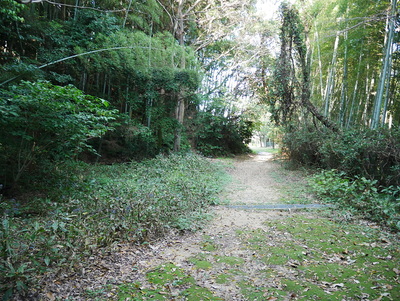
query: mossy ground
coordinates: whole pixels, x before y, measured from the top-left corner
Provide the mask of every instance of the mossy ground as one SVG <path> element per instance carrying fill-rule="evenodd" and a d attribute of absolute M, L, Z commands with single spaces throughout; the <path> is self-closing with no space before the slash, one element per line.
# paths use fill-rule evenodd
<path fill-rule="evenodd" d="M 248 248 L 254 250 L 258 260 L 266 264 L 265 277 L 274 278 L 278 290 L 266 287 L 262 288 L 252 286 L 247 283 L 242 283 L 243 292 L 249 300 L 253 298 L 262 291 L 264 297 L 286 298 L 291 296 L 297 300 L 400 300 L 399 265 L 399 243 L 377 228 L 355 225 L 345 225 L 336 223 L 326 218 L 306 218 L 301 216 L 277 221 L 270 221 L 266 223 L 269 230 L 258 230 L 250 232 L 239 231 L 239 235 Z"/>
<path fill-rule="evenodd" d="M 118 301 L 135 300 L 186 300 L 190 301 L 205 300 L 223 300 L 217 297 L 209 290 L 196 284 L 195 279 L 173 263 L 167 263 L 159 266 L 146 274 L 146 278 L 148 286 L 144 287 L 142 283 L 124 284 L 118 287 Z"/>
<path fill-rule="evenodd" d="M 240 249 L 249 251 L 248 257 L 226 255 L 223 248 L 218 245 L 217 239 L 207 235 L 198 243 L 202 251 L 188 258 L 184 264 L 178 266 L 172 263 L 165 263 L 148 272 L 143 283 L 126 284 L 119 286 L 119 300 L 228 300 L 222 297 L 218 288 L 211 285 L 204 286 L 198 275 L 211 281 L 218 286 L 237 288 L 242 300 L 400 300 L 399 263 L 399 243 L 395 236 L 370 225 L 355 225 L 338 223 L 326 217 L 298 213 L 291 217 L 265 221 L 265 228 L 253 229 L 238 229 L 234 238 L 240 243 Z M 256 274 L 250 272 L 249 264 L 261 267 Z"/>
<path fill-rule="evenodd" d="M 373 224 L 355 220 L 332 218 L 341 215 L 332 209 L 325 209 L 310 211 L 299 210 L 293 211 L 237 210 L 230 208 L 218 208 L 217 217 L 206 229 L 180 244 L 168 250 L 162 257 L 165 263 L 158 262 L 135 283 L 130 285 L 131 291 L 127 292 L 124 286 L 114 286 L 122 300 L 225 300 L 229 301 L 246 300 L 328 300 L 348 301 L 357 300 L 400 300 L 400 247 L 399 236 L 389 233 Z M 248 204 L 256 193 L 260 202 L 305 203 L 312 201 L 308 193 L 302 173 L 282 169 L 278 163 L 261 161 L 257 164 L 250 160 L 243 160 L 235 162 L 237 169 L 233 174 L 234 186 L 226 198 L 237 204 L 241 202 Z"/>

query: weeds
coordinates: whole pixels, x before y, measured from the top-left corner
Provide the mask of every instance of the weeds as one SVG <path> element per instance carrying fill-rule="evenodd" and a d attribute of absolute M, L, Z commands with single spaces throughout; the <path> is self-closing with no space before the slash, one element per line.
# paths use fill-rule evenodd
<path fill-rule="evenodd" d="M 313 176 L 310 182 L 313 189 L 319 197 L 328 202 L 334 203 L 343 208 L 349 209 L 356 212 L 364 217 L 374 221 L 388 226 L 395 230 L 400 230 L 400 187 L 392 186 L 385 188 L 379 187 L 376 180 L 370 180 L 363 177 L 355 177 L 351 179 L 347 177 L 345 172 L 339 172 L 335 170 L 330 170 L 319 173 Z"/>
<path fill-rule="evenodd" d="M 50 193 L 54 198 L 37 198 L 31 202 L 23 203 L 16 200 L 0 200 L 3 206 L 0 228 L 0 269 L 1 279 L 0 290 L 5 301 L 17 292 L 21 295 L 27 293 L 27 287 L 34 287 L 38 276 L 51 269 L 67 267 L 73 268 L 73 263 L 83 259 L 91 254 L 97 249 L 107 247 L 117 242 L 126 241 L 141 243 L 147 241 L 150 237 L 161 236 L 173 228 L 180 230 L 194 230 L 201 227 L 207 219 L 207 206 L 218 203 L 217 194 L 223 185 L 223 174 L 221 167 L 203 158 L 192 154 L 156 158 L 142 163 L 122 164 L 108 166 L 76 164 L 63 169 L 72 176 L 63 178 Z"/>

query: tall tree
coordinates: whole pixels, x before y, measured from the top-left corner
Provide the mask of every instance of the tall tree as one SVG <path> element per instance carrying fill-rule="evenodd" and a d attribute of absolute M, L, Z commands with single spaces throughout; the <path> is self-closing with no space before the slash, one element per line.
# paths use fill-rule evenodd
<path fill-rule="evenodd" d="M 389 91 L 390 78 L 392 75 L 392 71 L 391 69 L 394 33 L 395 29 L 395 17 L 397 13 L 397 0 L 392 0 L 391 9 L 388 13 L 387 22 L 387 33 L 385 37 L 385 46 L 384 55 L 382 59 L 382 66 L 379 80 L 376 95 L 373 112 L 371 120 L 371 128 L 376 129 L 379 125 L 381 120 L 385 120 L 382 116 L 382 104 L 384 100 L 385 90 Z M 387 108 L 387 102 L 388 100 L 386 96 L 385 108 Z M 386 114 L 386 109 L 385 110 L 384 114 Z"/>
<path fill-rule="evenodd" d="M 394 3 L 389 1 L 355 0 L 326 1 L 314 0 L 303 6 L 302 12 L 303 20 L 309 24 L 311 49 L 320 48 L 320 59 L 311 61 L 311 72 L 312 84 L 320 87 L 321 69 L 322 76 L 329 85 L 324 89 L 331 94 L 319 93 L 315 88 L 312 97 L 313 103 L 322 108 L 324 107 L 332 120 L 338 120 L 342 125 L 351 126 L 372 126 L 371 120 L 377 120 L 377 114 L 382 116 L 385 106 L 385 95 L 378 84 L 382 77 L 378 75 L 383 72 L 382 56 L 384 45 L 384 40 L 388 40 L 390 30 L 385 30 L 385 20 L 396 20 L 392 10 Z M 389 120 L 393 122 L 392 102 L 388 99 L 387 105 Z M 330 71 L 335 60 L 335 75 Z M 393 74 L 394 70 L 390 71 L 386 68 L 386 74 Z M 379 107 L 379 95 L 384 96 Z M 379 117 L 378 125 L 384 118 Z M 329 107 L 327 102 L 320 101 L 329 99 Z M 318 28 L 311 25 L 318 24 Z M 389 49 L 394 49 L 393 44 Z M 386 80 L 386 85 L 391 81 Z M 398 35 L 394 30 L 394 36 Z M 386 86 L 382 82 L 381 87 Z M 384 91 L 390 91 L 390 87 Z"/>
<path fill-rule="evenodd" d="M 273 116 L 278 124 L 291 127 L 299 117 L 299 113 L 304 110 L 320 121 L 328 128 L 337 132 L 337 126 L 319 112 L 318 108 L 310 101 L 311 90 L 310 89 L 310 73 L 303 25 L 300 20 L 298 11 L 291 5 L 283 3 L 280 8 L 282 24 L 281 26 L 280 39 L 281 46 L 275 69 L 274 90 L 270 97 Z"/>

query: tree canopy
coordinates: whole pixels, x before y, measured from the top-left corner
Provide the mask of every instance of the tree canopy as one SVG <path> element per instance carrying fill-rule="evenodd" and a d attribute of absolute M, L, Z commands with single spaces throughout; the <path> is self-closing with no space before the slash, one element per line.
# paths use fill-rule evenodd
<path fill-rule="evenodd" d="M 126 160 L 193 148 L 208 155 L 239 153 L 245 151 L 254 131 L 265 127 L 260 121 L 270 114 L 276 124 L 292 132 L 301 128 L 309 128 L 319 123 L 325 128 L 338 132 L 343 130 L 385 127 L 398 128 L 400 116 L 398 100 L 398 1 L 352 0 L 328 1 L 316 0 L 282 1 L 279 12 L 271 20 L 262 16 L 260 9 L 270 10 L 274 4 L 269 1 L 210 0 L 92 1 L 32 1 L 24 4 L 11 0 L 1 0 L 1 65 L 0 84 L 4 91 L 10 90 L 21 81 L 37 82 L 45 80 L 56 86 L 73 85 L 84 93 L 107 101 L 112 109 L 119 110 L 118 124 L 114 130 L 87 142 L 104 158 Z M 265 113 L 263 106 L 269 106 L 270 113 Z"/>

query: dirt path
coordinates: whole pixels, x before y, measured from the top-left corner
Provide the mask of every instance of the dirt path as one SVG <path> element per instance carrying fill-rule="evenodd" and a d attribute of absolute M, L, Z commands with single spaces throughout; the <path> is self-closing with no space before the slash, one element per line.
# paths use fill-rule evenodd
<path fill-rule="evenodd" d="M 136 249 L 129 246 L 116 246 L 115 253 L 107 254 L 93 254 L 93 264 L 86 266 L 75 266 L 76 274 L 58 275 L 55 282 L 45 278 L 48 293 L 45 296 L 50 300 L 64 300 L 68 298 L 72 300 L 97 300 L 118 299 L 121 294 L 120 288 L 103 289 L 121 283 L 140 283 L 139 289 L 143 291 L 155 286 L 146 280 L 146 274 L 160 266 L 167 263 L 172 264 L 194 278 L 198 286 L 209 289 L 213 294 L 226 300 L 243 300 L 238 283 L 245 277 L 257 279 L 256 275 L 263 269 L 263 265 L 254 260 L 252 251 L 243 247 L 237 235 L 237 231 L 252 231 L 258 229 L 265 229 L 263 222 L 267 219 L 274 219 L 286 217 L 289 213 L 285 211 L 247 210 L 232 209 L 225 206 L 213 207 L 215 216 L 211 223 L 201 231 L 181 236 L 172 237 L 150 244 L 146 247 Z M 272 162 L 272 154 L 262 153 L 258 155 L 245 156 L 234 160 L 230 173 L 233 180 L 221 198 L 228 201 L 232 204 L 256 204 L 277 203 L 282 198 L 281 184 L 272 176 L 277 164 Z M 218 279 L 227 271 L 236 269 L 236 261 L 246 263 L 236 270 L 237 274 L 232 276 L 236 280 L 223 283 Z M 211 267 L 200 267 L 207 262 L 213 262 Z"/>
<path fill-rule="evenodd" d="M 144 286 L 140 289 L 152 288 L 151 284 L 145 284 L 145 274 L 154 270 L 160 274 L 168 272 L 158 268 L 168 263 L 194 278 L 197 285 L 210 291 L 212 295 L 227 300 L 249 300 L 242 295 L 241 284 L 250 280 L 254 284 L 261 287 L 270 286 L 273 280 L 263 277 L 266 265 L 256 258 L 253 250 L 243 247 L 243 243 L 237 234 L 241 232 L 267 231 L 268 227 L 263 223 L 267 220 L 281 219 L 290 215 L 290 211 L 252 210 L 244 210 L 228 208 L 224 206 L 214 207 L 215 218 L 206 228 L 199 232 L 162 244 L 150 246 L 151 252 L 144 257 L 148 259 L 141 261 L 137 267 L 141 276 L 137 280 Z M 272 162 L 272 154 L 262 153 L 258 155 L 245 156 L 234 161 L 234 166 L 231 170 L 232 181 L 222 199 L 227 200 L 232 204 L 270 204 L 277 203 L 285 196 L 282 192 L 282 185 L 291 185 L 290 181 L 298 182 L 298 178 L 284 179 L 286 183 L 281 183 L 273 175 L 277 168 L 276 163 Z M 202 297 L 194 297 L 188 300 L 201 300 Z M 212 299 L 211 295 L 204 296 L 204 300 Z M 177 297 L 177 300 L 186 300 Z"/>
<path fill-rule="evenodd" d="M 220 206 L 213 208 L 214 217 L 204 230 L 182 236 L 171 236 L 138 248 L 127 245 L 117 245 L 114 252 L 93 255 L 91 264 L 84 263 L 75 267 L 75 274 L 51 276 L 47 280 L 47 294 L 39 300 L 180 300 L 184 301 L 221 300 L 231 301 L 246 300 L 400 300 L 399 265 L 399 243 L 374 226 L 367 225 L 367 230 L 340 225 L 311 211 L 269 210 L 245 210 Z M 222 198 L 233 204 L 251 205 L 258 204 L 296 203 L 300 200 L 310 204 L 312 200 L 303 187 L 303 178 L 294 171 L 286 171 L 273 161 L 270 154 L 261 154 L 234 160 L 230 171 L 232 181 Z"/>
<path fill-rule="evenodd" d="M 238 204 L 256 204 L 277 203 L 282 197 L 277 180 L 273 178 L 274 171 L 276 170 L 276 164 L 272 163 L 273 155 L 269 153 L 259 153 L 261 154 L 244 156 L 234 162 L 234 167 L 230 172 L 233 181 L 227 189 L 227 194 L 221 198 L 229 200 L 231 205 Z"/>

